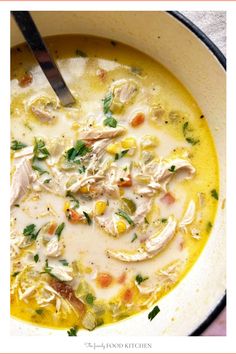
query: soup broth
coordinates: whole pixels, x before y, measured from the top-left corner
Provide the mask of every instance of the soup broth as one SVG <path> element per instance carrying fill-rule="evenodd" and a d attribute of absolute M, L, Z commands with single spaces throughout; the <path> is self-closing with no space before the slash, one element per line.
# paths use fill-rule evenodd
<path fill-rule="evenodd" d="M 143 53 L 117 42 L 88 36 L 69 35 L 46 38 L 46 42 L 76 100 L 75 104 L 65 108 L 61 105 L 26 45 L 20 45 L 12 50 L 11 59 L 11 185 L 11 316 L 39 325 L 57 329 L 70 328 L 69 335 L 74 335 L 79 328 L 92 330 L 103 324 L 109 324 L 148 309 L 150 320 L 159 312 L 158 300 L 178 284 L 199 256 L 211 232 L 217 207 L 219 185 L 217 159 L 213 140 L 205 117 L 192 97 L 176 78 L 161 65 Z"/>

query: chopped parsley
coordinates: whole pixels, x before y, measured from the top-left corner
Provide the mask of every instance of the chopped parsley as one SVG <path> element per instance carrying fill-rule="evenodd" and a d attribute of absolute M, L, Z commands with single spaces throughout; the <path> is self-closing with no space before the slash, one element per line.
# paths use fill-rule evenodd
<path fill-rule="evenodd" d="M 81 50 L 80 49 L 76 49 L 75 53 L 76 55 L 77 56 L 85 58 L 87 57 L 87 54 Z"/>
<path fill-rule="evenodd" d="M 195 145 L 199 143 L 201 141 L 198 139 L 194 139 L 196 138 L 190 137 L 189 138 L 188 133 L 193 131 L 192 127 L 191 129 L 188 121 L 184 123 L 182 128 L 183 134 L 185 138 L 186 141 L 192 145 Z"/>
<path fill-rule="evenodd" d="M 19 141 L 15 140 L 13 140 L 11 144 L 11 149 L 17 151 L 17 150 L 21 150 L 23 148 L 27 147 L 27 145 Z"/>
<path fill-rule="evenodd" d="M 110 109 L 110 107 L 112 103 L 113 98 L 113 94 L 112 93 L 108 93 L 106 97 L 102 100 L 103 102 L 103 112 L 106 117 L 106 118 L 103 122 L 103 123 L 105 126 L 109 126 L 116 129 L 117 123 L 116 119 L 112 117 L 112 113 Z"/>
<path fill-rule="evenodd" d="M 161 221 L 163 223 L 167 223 L 167 218 L 162 218 Z"/>
<path fill-rule="evenodd" d="M 83 165 L 82 164 L 81 168 L 78 169 L 78 172 L 81 174 L 85 172 L 86 171 L 86 167 Z"/>
<path fill-rule="evenodd" d="M 212 189 L 214 190 L 211 190 L 211 195 L 214 199 L 218 200 L 219 196 L 218 198 L 218 191 L 217 193 L 216 189 Z"/>
<path fill-rule="evenodd" d="M 45 170 L 44 171 L 41 167 L 34 165 L 32 165 L 32 169 L 38 171 L 40 175 L 42 175 L 46 173 L 48 174 L 49 172 Z"/>
<path fill-rule="evenodd" d="M 142 277 L 142 275 L 138 274 L 135 279 L 136 281 L 139 285 L 143 282 L 149 278 L 150 277 Z"/>
<path fill-rule="evenodd" d="M 68 266 L 69 264 L 67 260 L 66 259 L 62 259 L 58 261 L 64 266 Z"/>
<path fill-rule="evenodd" d="M 113 128 L 116 128 L 117 124 L 117 122 L 115 118 L 111 117 L 107 117 L 103 122 L 103 123 L 105 126 L 109 126 Z"/>
<path fill-rule="evenodd" d="M 21 271 L 17 271 L 13 273 L 12 276 L 12 277 L 16 277 L 20 272 Z"/>
<path fill-rule="evenodd" d="M 45 142 L 41 139 L 39 139 L 35 138 L 34 151 L 33 149 L 34 155 L 34 159 L 37 158 L 39 160 L 45 160 L 50 154 L 45 145 Z"/>
<path fill-rule="evenodd" d="M 127 150 L 123 150 L 118 154 L 117 152 L 115 155 L 115 160 L 121 159 L 122 157 L 126 155 L 129 150 L 128 148 Z"/>
<path fill-rule="evenodd" d="M 145 216 L 144 221 L 146 224 L 149 224 L 149 222 Z"/>
<path fill-rule="evenodd" d="M 134 233 L 134 235 L 131 241 L 132 244 L 138 237 L 136 233 Z"/>
<path fill-rule="evenodd" d="M 83 213 L 85 217 L 87 220 L 88 225 L 91 225 L 92 223 L 92 221 L 89 215 L 89 214 L 84 211 L 83 212 Z"/>
<path fill-rule="evenodd" d="M 71 328 L 67 331 L 68 336 L 77 336 L 78 328 L 79 327 L 75 326 Z"/>
<path fill-rule="evenodd" d="M 65 223 L 64 222 L 60 224 L 57 228 L 55 232 L 55 235 L 57 235 L 59 240 L 61 235 L 61 234 L 65 226 Z"/>
<path fill-rule="evenodd" d="M 148 315 L 148 319 L 151 321 L 153 320 L 160 311 L 159 307 L 157 306 L 156 305 Z"/>
<path fill-rule="evenodd" d="M 189 143 L 193 145 L 195 145 L 199 143 L 201 141 L 199 139 L 195 139 L 191 137 L 186 137 L 186 139 L 185 140 Z"/>
<path fill-rule="evenodd" d="M 87 294 L 85 299 L 88 304 L 91 305 L 92 305 L 94 301 L 96 298 L 90 293 Z"/>
<path fill-rule="evenodd" d="M 68 161 L 76 163 L 80 163 L 79 157 L 85 156 L 87 153 L 91 151 L 91 148 L 87 147 L 84 141 L 82 140 L 78 140 L 75 145 L 75 146 L 66 151 L 66 157 Z"/>
<path fill-rule="evenodd" d="M 134 223 L 132 219 L 130 217 L 126 212 L 120 209 L 119 209 L 117 213 L 116 214 L 120 216 L 126 220 L 130 225 L 134 225 Z"/>
<path fill-rule="evenodd" d="M 175 172 L 176 167 L 177 166 L 173 165 L 168 169 L 170 172 Z"/>
<path fill-rule="evenodd" d="M 30 237 L 31 240 L 36 240 L 37 237 L 41 229 L 41 227 L 37 232 L 36 229 L 36 225 L 34 224 L 30 224 L 26 226 L 23 231 L 24 236 Z"/>
<path fill-rule="evenodd" d="M 35 263 L 37 263 L 39 260 L 39 256 L 40 255 L 36 254 L 35 253 L 34 258 Z"/>

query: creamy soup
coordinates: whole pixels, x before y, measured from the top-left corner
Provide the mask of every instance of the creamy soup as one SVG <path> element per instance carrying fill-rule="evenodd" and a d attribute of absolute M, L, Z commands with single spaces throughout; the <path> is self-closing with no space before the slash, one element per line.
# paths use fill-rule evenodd
<path fill-rule="evenodd" d="M 110 324 L 148 309 L 147 315 L 150 320 L 158 321 L 158 300 L 176 286 L 197 259 L 205 244 L 213 226 L 217 206 L 219 185 L 217 159 L 213 140 L 207 124 L 207 119 L 191 96 L 175 77 L 157 62 L 136 50 L 116 42 L 92 37 L 71 35 L 51 37 L 45 40 L 76 100 L 74 105 L 65 108 L 61 105 L 25 44 L 12 49 L 11 62 L 11 217 L 11 312 L 14 317 L 39 325 L 54 328 L 68 329 L 68 335 L 74 336 L 80 328 L 92 330 L 103 324 Z"/>

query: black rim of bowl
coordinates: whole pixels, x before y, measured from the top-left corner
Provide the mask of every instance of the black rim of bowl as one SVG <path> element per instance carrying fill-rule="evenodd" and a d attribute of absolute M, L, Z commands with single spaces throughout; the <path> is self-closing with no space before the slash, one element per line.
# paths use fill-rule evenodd
<path fill-rule="evenodd" d="M 208 48 L 213 54 L 223 67 L 226 71 L 226 59 L 224 55 L 214 43 L 208 38 L 206 34 L 199 29 L 195 24 L 179 12 L 177 11 L 166 11 L 173 17 L 184 25 L 200 39 Z M 226 292 L 222 298 L 213 310 L 207 317 L 189 336 L 200 336 L 215 320 L 226 306 Z"/>

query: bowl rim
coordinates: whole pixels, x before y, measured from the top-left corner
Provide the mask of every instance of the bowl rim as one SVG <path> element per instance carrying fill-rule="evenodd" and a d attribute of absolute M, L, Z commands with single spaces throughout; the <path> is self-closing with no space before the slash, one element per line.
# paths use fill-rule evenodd
<path fill-rule="evenodd" d="M 211 40 L 202 30 L 184 15 L 178 11 L 167 11 L 167 13 L 183 24 L 186 27 L 196 36 L 203 42 L 216 58 L 219 62 L 225 71 L 226 73 L 226 57 L 221 51 Z M 191 336 L 200 336 L 216 319 L 226 306 L 226 289 L 225 293 L 221 299 L 216 305 L 215 307 L 206 318 L 193 332 L 188 335 Z"/>

